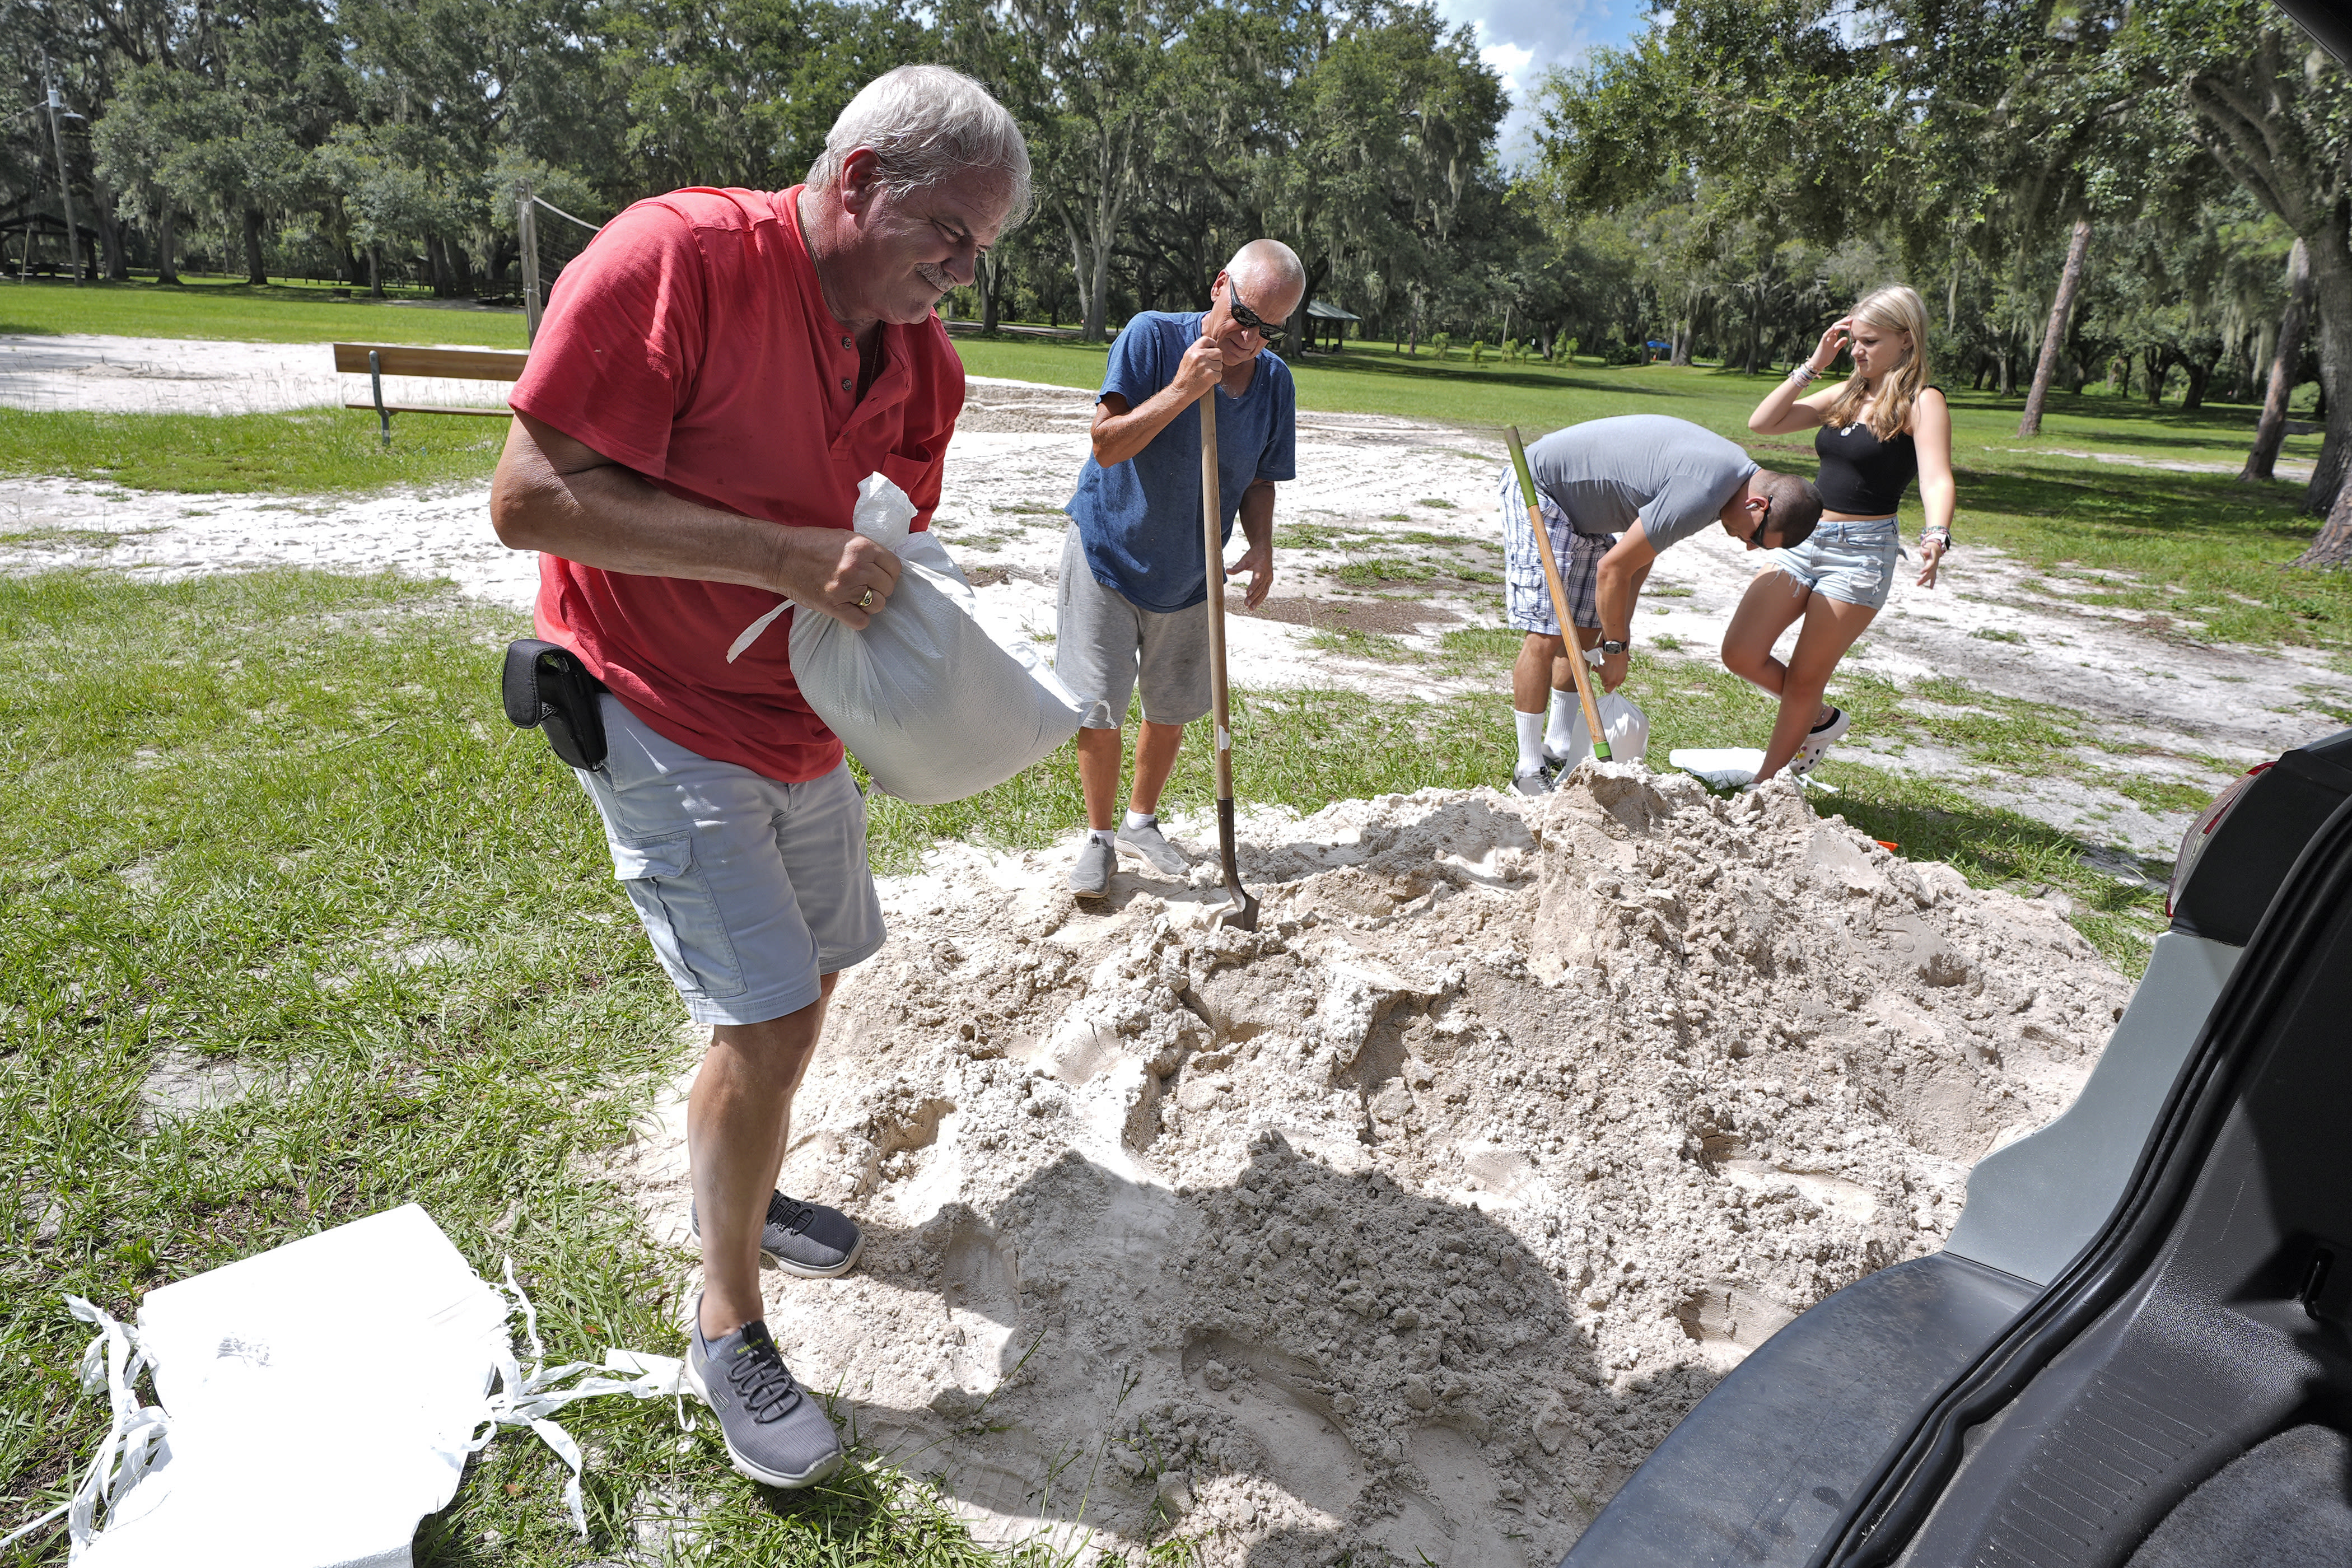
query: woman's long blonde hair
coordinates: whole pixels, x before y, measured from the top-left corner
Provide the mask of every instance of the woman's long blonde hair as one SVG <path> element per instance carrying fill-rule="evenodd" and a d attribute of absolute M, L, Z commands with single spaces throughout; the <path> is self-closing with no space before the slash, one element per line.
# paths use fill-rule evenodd
<path fill-rule="evenodd" d="M 1919 295 L 1908 286 L 1892 285 L 1876 290 L 1855 306 L 1850 316 L 1884 331 L 1902 331 L 1910 335 L 1911 352 L 1894 371 L 1882 374 L 1867 423 L 1876 438 L 1885 443 L 1909 427 L 1911 412 L 1918 394 L 1929 384 L 1927 314 Z M 1853 424 L 1864 403 L 1871 399 L 1874 389 L 1859 376 L 1850 376 L 1825 412 L 1825 423 L 1835 427 Z"/>

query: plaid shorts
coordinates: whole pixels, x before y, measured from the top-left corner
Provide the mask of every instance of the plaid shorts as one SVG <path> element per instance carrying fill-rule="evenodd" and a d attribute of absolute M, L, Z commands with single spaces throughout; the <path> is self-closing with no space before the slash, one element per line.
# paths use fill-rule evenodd
<path fill-rule="evenodd" d="M 1507 621 L 1513 628 L 1548 636 L 1560 636 L 1535 537 L 1528 521 L 1515 470 L 1505 468 L 1502 488 Z M 1576 533 L 1565 513 L 1549 498 L 1539 494 L 1539 503 L 1575 626 L 1597 629 L 1601 624 L 1597 605 L 1597 573 L 1600 560 L 1617 541 L 1617 536 Z"/>

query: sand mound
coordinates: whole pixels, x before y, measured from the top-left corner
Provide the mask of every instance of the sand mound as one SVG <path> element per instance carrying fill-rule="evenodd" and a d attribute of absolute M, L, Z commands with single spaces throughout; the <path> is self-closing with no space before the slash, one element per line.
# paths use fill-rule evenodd
<path fill-rule="evenodd" d="M 995 858 L 953 849 L 891 888 L 893 941 L 847 983 L 802 1103 L 785 1187 L 848 1205 L 869 1229 L 863 1268 L 838 1282 L 772 1278 L 772 1321 L 793 1367 L 918 1472 L 935 1472 L 992 1538 L 1053 1531 L 1122 1552 L 1180 1531 L 1216 1563 L 1553 1563 L 1602 1501 L 1726 1369 L 1796 1311 L 1872 1269 L 1935 1248 L 1958 1214 L 1966 1168 L 1997 1141 L 2049 1120 L 2074 1094 L 2129 989 L 2053 911 L 1892 856 L 1781 785 L 1727 802 L 1684 777 L 1589 767 L 1548 800 L 1430 790 L 1249 826 L 1244 878 L 1265 900 L 1257 934 L 1207 930 L 1216 888 L 1119 876 L 1108 909 L 1078 910 L 1061 889 L 1068 851 Z M 687 1201 L 676 1109 L 630 1152 L 623 1173 L 660 1235 L 684 1240 Z"/>

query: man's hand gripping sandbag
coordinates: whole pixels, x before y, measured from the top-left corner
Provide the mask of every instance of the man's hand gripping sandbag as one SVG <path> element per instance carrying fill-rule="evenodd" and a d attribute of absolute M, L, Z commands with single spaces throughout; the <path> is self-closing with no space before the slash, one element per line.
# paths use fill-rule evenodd
<path fill-rule="evenodd" d="M 791 669 L 808 704 L 855 755 L 880 791 L 915 804 L 940 804 L 961 799 L 1003 782 L 1068 742 L 1079 727 L 1080 710 L 1024 643 L 1017 654 L 998 644 L 978 622 L 972 590 L 932 532 L 908 531 L 915 507 L 897 485 L 877 472 L 862 482 L 854 515 L 856 531 L 892 548 L 905 568 L 887 604 L 861 631 L 822 614 L 796 613 L 790 634 Z"/>

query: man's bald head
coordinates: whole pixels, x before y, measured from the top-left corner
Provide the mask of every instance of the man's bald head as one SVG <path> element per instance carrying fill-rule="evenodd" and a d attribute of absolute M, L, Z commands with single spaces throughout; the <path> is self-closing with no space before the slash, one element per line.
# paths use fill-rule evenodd
<path fill-rule="evenodd" d="M 1260 238 L 1240 247 L 1224 270 L 1249 306 L 1270 321 L 1286 320 L 1299 306 L 1306 284 L 1305 269 L 1293 249 L 1276 239 Z"/>

